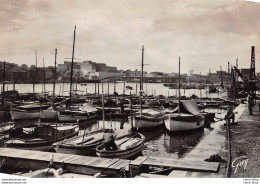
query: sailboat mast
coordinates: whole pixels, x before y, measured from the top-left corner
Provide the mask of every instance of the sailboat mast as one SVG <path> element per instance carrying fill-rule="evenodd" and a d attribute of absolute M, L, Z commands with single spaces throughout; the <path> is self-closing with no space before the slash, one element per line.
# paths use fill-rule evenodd
<path fill-rule="evenodd" d="M 180 55 L 179 57 L 179 75 L 178 88 L 178 112 L 180 115 Z"/>
<path fill-rule="evenodd" d="M 200 103 L 201 101 L 201 96 L 202 98 L 201 89 L 201 73 L 200 71 L 199 83 L 200 87 L 199 85 L 200 95 Z"/>
<path fill-rule="evenodd" d="M 101 80 L 102 86 L 101 85 L 102 89 L 102 115 L 103 125 L 103 129 L 105 129 L 105 120 L 104 107 L 104 97 L 103 84 L 103 79 Z"/>
<path fill-rule="evenodd" d="M 75 25 L 74 31 L 73 44 L 72 58 L 71 69 L 71 73 L 70 88 L 70 100 L 69 104 L 71 105 L 71 100 L 72 92 L 72 88 L 73 74 L 73 69 L 74 55 L 75 41 L 76 27 Z"/>
<path fill-rule="evenodd" d="M 33 93 L 35 93 L 35 75 L 37 72 L 37 50 L 35 50 L 36 64 L 36 73 L 33 68 L 33 72 L 32 70 L 33 73 Z"/>
<path fill-rule="evenodd" d="M 43 92 L 45 96 L 45 80 L 46 76 L 45 71 L 45 67 L 44 56 L 43 58 L 43 73 L 44 71 L 43 76 Z"/>
<path fill-rule="evenodd" d="M 220 65 L 221 75 L 221 87 L 223 87 L 223 78 L 222 71 L 222 67 Z"/>
<path fill-rule="evenodd" d="M 57 51 L 57 47 L 55 50 L 55 61 L 54 70 L 54 74 L 53 79 L 54 77 L 53 84 L 53 107 L 54 105 L 55 91 L 55 84 L 56 80 L 55 82 L 56 78 L 56 65 Z"/>
<path fill-rule="evenodd" d="M 142 71 L 141 76 L 141 90 L 143 90 L 143 69 L 144 63 L 143 65 L 144 55 L 144 46 L 142 46 L 142 68 L 141 73 Z"/>
<path fill-rule="evenodd" d="M 15 75 L 13 71 L 13 90 L 15 90 Z"/>
<path fill-rule="evenodd" d="M 2 104 L 4 104 L 4 100 L 5 88 L 5 68 L 6 62 L 4 62 L 4 66 L 3 75 L 3 85 L 2 98 Z"/>
<path fill-rule="evenodd" d="M 144 63 L 143 65 L 144 55 L 144 46 L 142 46 L 142 57 L 141 72 L 141 79 L 140 83 L 141 81 L 140 89 L 141 93 L 140 91 L 140 112 L 142 115 L 142 105 L 143 91 L 143 69 Z"/>

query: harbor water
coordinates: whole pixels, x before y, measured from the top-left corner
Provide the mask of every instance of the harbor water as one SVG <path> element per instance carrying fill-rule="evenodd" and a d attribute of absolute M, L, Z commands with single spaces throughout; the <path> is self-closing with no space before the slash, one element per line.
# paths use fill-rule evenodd
<path fill-rule="evenodd" d="M 180 159 L 184 157 L 211 131 L 207 127 L 199 131 L 191 132 L 187 133 L 169 134 L 163 124 L 160 128 L 146 130 L 141 132 L 145 137 L 146 141 L 145 146 L 142 152 L 144 156 L 153 156 L 176 159 Z M 93 120 L 89 122 L 80 122 L 80 130 L 79 134 L 89 133 L 89 132 L 105 128 L 112 129 L 115 131 L 118 136 L 121 135 L 130 133 L 131 128 L 131 124 L 129 119 L 125 119 L 114 121 L 111 120 L 102 122 L 102 117 L 98 117 L 98 120 Z M 127 95 L 136 93 L 136 85 L 139 91 L 139 84 L 133 83 L 116 83 L 116 86 L 112 83 L 109 84 L 109 90 L 108 88 L 108 84 L 104 82 L 103 87 L 104 94 L 110 93 L 111 95 L 115 91 L 120 94 L 124 93 Z M 157 83 L 149 83 L 144 85 L 144 90 L 146 94 L 151 95 L 157 95 L 172 96 L 176 95 L 177 91 L 176 89 L 169 89 L 168 87 L 164 87 L 163 84 Z M 191 96 L 192 94 L 203 97 L 221 98 L 221 94 L 217 93 L 212 93 L 208 94 L 204 89 L 200 90 L 196 89 L 181 89 L 181 95 Z M 79 83 L 77 86 L 78 93 L 83 95 L 87 93 L 95 93 L 95 83 L 89 83 L 85 86 L 81 86 Z M 33 92 L 33 84 L 16 84 L 15 89 L 20 93 Z M 56 95 L 69 95 L 69 84 L 56 84 Z M 225 115 L 225 110 L 217 109 L 204 109 L 204 111 L 216 113 L 216 117 Z M 35 92 L 39 93 L 43 92 L 42 84 L 35 84 Z M 46 84 L 45 89 L 52 95 L 53 84 Z M 124 90 L 124 86 L 131 86 L 134 90 Z M 13 85 L 9 84 L 5 86 L 9 90 L 13 89 Z M 101 82 L 99 85 L 100 95 L 102 90 L 102 85 Z M 96 91 L 98 94 L 98 87 L 96 83 Z M 57 123 L 55 122 L 48 122 L 51 123 Z M 76 87 L 74 84 L 74 90 Z"/>
<path fill-rule="evenodd" d="M 130 93 L 135 94 L 139 94 L 140 87 L 138 83 L 130 83 L 126 82 L 125 85 L 123 82 L 111 83 L 103 82 L 103 91 L 105 95 L 112 95 L 115 91 L 119 94 L 124 94 L 129 95 Z M 145 95 L 152 95 L 177 96 L 178 90 L 176 89 L 170 89 L 162 84 L 164 83 L 144 83 L 143 88 Z M 93 94 L 96 92 L 98 95 L 98 88 L 100 96 L 102 92 L 102 83 L 96 83 L 96 88 L 94 83 L 87 83 L 87 85 L 73 84 L 73 90 L 77 90 L 77 93 L 80 94 L 85 95 L 86 93 Z M 194 94 L 199 97 L 222 98 L 222 93 L 207 93 L 205 89 L 180 89 L 181 96 L 186 96 L 188 97 Z M 55 95 L 60 95 L 64 96 L 69 95 L 70 85 L 69 83 L 57 83 L 55 89 Z M 45 91 L 43 84 L 35 84 L 35 93 L 39 93 L 46 92 L 52 95 L 53 91 L 53 84 L 45 84 Z M 15 84 L 15 89 L 20 93 L 33 93 L 33 84 Z M 5 84 L 5 90 L 13 90 L 14 87 L 13 84 Z M 126 85 L 132 87 L 132 90 L 126 89 Z"/>

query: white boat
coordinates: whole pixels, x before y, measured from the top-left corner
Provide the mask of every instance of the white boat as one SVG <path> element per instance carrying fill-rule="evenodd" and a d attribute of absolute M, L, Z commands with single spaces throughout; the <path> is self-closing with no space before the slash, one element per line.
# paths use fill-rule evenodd
<path fill-rule="evenodd" d="M 48 108 L 50 107 L 49 103 L 48 105 L 44 105 L 35 103 L 36 104 L 31 104 L 27 105 L 19 106 L 14 109 L 11 109 L 10 113 L 11 117 L 11 119 L 15 121 L 16 120 L 22 120 L 37 119 L 39 118 L 40 110 L 43 110 Z"/>
<path fill-rule="evenodd" d="M 133 126 L 136 128 L 141 129 L 146 128 L 150 128 L 162 125 L 164 123 L 165 117 L 165 113 L 158 110 L 148 109 L 144 109 L 143 111 L 142 109 L 142 114 L 135 115 L 133 118 Z"/>
<path fill-rule="evenodd" d="M 196 100 L 181 100 L 180 103 L 179 107 L 178 107 L 171 113 L 170 113 L 165 121 L 165 125 L 168 131 L 173 132 L 183 131 L 187 131 L 199 129 L 204 127 L 204 123 L 205 117 L 200 114 Z M 178 109 L 180 106 L 180 112 L 179 109 Z M 179 111 L 180 113 L 177 112 Z"/>

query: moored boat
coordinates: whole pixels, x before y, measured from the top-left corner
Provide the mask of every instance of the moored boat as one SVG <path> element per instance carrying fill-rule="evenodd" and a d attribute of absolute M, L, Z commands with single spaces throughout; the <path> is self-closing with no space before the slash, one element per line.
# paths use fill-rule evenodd
<path fill-rule="evenodd" d="M 128 136 L 122 138 L 117 140 L 115 140 L 115 144 L 117 145 L 118 149 L 109 151 L 105 150 L 105 148 L 104 144 L 99 145 L 96 149 L 96 153 L 99 157 L 112 158 L 116 158 L 125 159 L 132 158 L 138 155 L 142 152 L 144 145 L 145 138 L 142 134 L 138 133 L 135 135 L 130 137 Z"/>
<path fill-rule="evenodd" d="M 172 113 L 170 113 L 165 121 L 165 125 L 167 130 L 171 132 L 186 131 L 194 130 L 199 129 L 204 127 L 204 123 L 205 117 L 200 114 L 196 100 L 182 100 L 181 99 L 180 104 Z"/>
<path fill-rule="evenodd" d="M 10 111 L 11 118 L 13 121 L 20 120 L 38 119 L 39 117 L 39 112 L 40 114 L 39 110 L 30 111 L 14 109 Z"/>
<path fill-rule="evenodd" d="M 64 126 L 46 125 L 39 125 L 39 126 L 28 128 L 22 128 L 22 131 L 20 135 L 9 140 L 5 142 L 5 147 L 9 147 L 23 149 L 32 150 L 47 151 L 52 148 L 52 144 L 57 141 L 60 141 L 64 139 L 70 138 L 78 134 L 79 130 L 79 126 L 77 125 Z"/>
<path fill-rule="evenodd" d="M 48 104 L 44 105 L 40 104 L 31 104 L 29 105 L 25 105 L 16 107 L 15 109 L 11 109 L 10 113 L 11 117 L 11 119 L 15 121 L 16 120 L 22 120 L 37 119 L 39 118 L 40 110 L 44 110 L 50 107 L 50 105 Z"/>
<path fill-rule="evenodd" d="M 43 120 L 51 120 L 56 119 L 58 114 L 57 115 L 57 111 L 52 108 L 48 108 L 50 109 L 40 111 L 39 116 L 40 119 Z"/>
<path fill-rule="evenodd" d="M 133 118 L 133 126 L 139 129 L 145 128 L 149 128 L 159 126 L 163 124 L 165 119 L 165 113 L 158 110 L 148 109 L 144 109 L 141 114 L 135 115 Z"/>
<path fill-rule="evenodd" d="M 73 154 L 80 155 L 86 155 L 91 156 L 95 155 L 96 152 L 95 149 L 98 145 L 102 143 L 104 134 L 103 130 L 99 130 L 99 131 L 92 132 L 86 135 L 75 136 L 75 137 L 58 142 L 53 144 L 55 151 L 59 153 Z"/>

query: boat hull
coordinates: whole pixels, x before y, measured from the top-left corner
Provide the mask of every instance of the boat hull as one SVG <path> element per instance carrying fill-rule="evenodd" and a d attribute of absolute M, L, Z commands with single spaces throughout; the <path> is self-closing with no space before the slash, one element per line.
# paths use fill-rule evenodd
<path fill-rule="evenodd" d="M 132 158 L 141 154 L 142 151 L 144 146 L 144 140 L 145 140 L 144 136 L 140 134 L 139 138 L 140 137 L 141 138 L 139 143 L 134 146 L 130 148 L 124 149 L 125 150 L 108 151 L 107 151 L 101 149 L 105 146 L 103 145 L 99 146 L 96 148 L 96 152 L 97 156 L 107 158 L 114 158 L 127 159 Z"/>
<path fill-rule="evenodd" d="M 96 146 L 100 145 L 98 144 L 92 147 L 88 147 L 88 148 L 83 147 L 83 149 L 79 148 L 71 147 L 72 148 L 68 147 L 60 146 L 55 146 L 54 148 L 57 153 L 72 154 L 79 155 L 90 156 L 94 156 L 96 155 L 96 151 L 95 150 Z"/>
<path fill-rule="evenodd" d="M 34 119 L 38 119 L 39 117 L 40 112 L 26 112 L 14 111 L 10 111 L 12 121 L 13 120 L 23 120 Z"/>
<path fill-rule="evenodd" d="M 97 116 L 96 114 L 89 116 L 90 117 L 84 116 L 80 116 L 74 115 L 76 116 L 70 115 L 63 115 L 59 114 L 58 117 L 59 121 L 62 122 L 74 122 L 78 120 L 81 121 L 92 120 L 96 118 Z"/>
<path fill-rule="evenodd" d="M 163 124 L 164 123 L 164 119 L 166 118 L 162 117 L 153 119 L 140 118 L 134 117 L 133 120 L 133 125 L 134 127 L 139 129 L 150 128 L 159 126 Z"/>
<path fill-rule="evenodd" d="M 56 119 L 57 117 L 57 111 L 47 110 L 42 110 L 39 115 L 39 118 L 44 120 L 51 119 Z"/>
<path fill-rule="evenodd" d="M 47 151 L 53 148 L 54 148 L 53 144 L 55 141 L 56 140 L 52 139 L 50 140 L 46 140 L 35 142 L 34 142 L 14 143 L 16 142 L 12 143 L 12 140 L 9 140 L 9 141 L 5 143 L 5 147 L 15 148 L 20 149 L 30 150 L 43 151 Z M 60 140 L 67 139 L 73 137 L 77 135 L 79 131 L 79 127 L 78 129 L 77 127 L 76 132 L 74 132 L 69 135 L 58 138 L 56 141 L 62 141 Z M 16 140 L 18 139 L 13 139 Z"/>
<path fill-rule="evenodd" d="M 167 119 L 165 121 L 165 126 L 168 131 L 172 132 L 189 131 L 203 128 L 204 126 L 205 117 L 201 116 L 199 118 L 192 115 L 185 115 L 181 116 L 175 115 L 169 115 Z"/>

